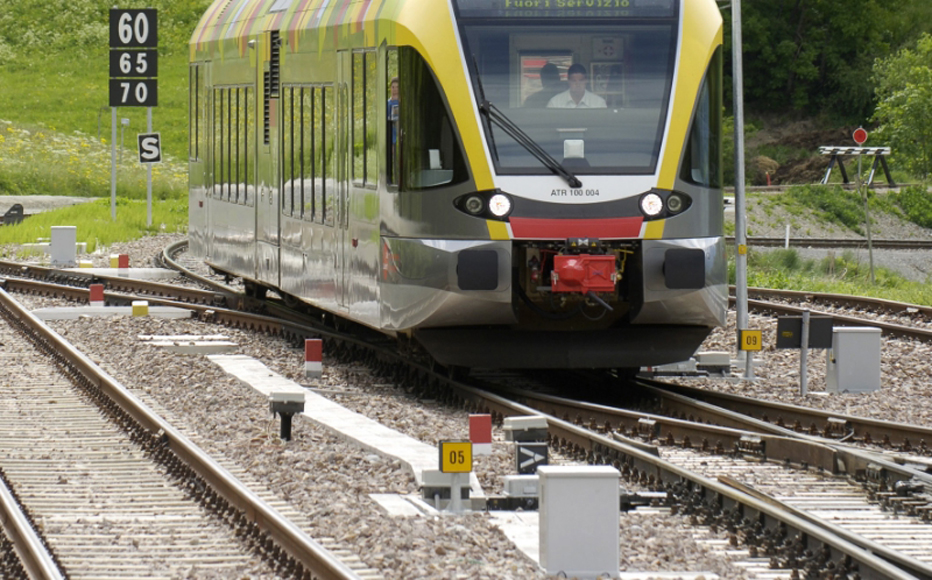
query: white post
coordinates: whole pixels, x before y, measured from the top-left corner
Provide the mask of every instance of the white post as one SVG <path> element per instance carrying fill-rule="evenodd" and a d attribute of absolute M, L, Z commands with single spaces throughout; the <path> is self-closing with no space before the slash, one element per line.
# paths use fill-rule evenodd
<path fill-rule="evenodd" d="M 152 227 L 152 164 L 147 162 L 147 227 Z M 152 107 L 147 107 L 147 133 L 152 134 Z"/>
<path fill-rule="evenodd" d="M 112 220 L 116 221 L 116 194 L 117 172 L 116 146 L 117 134 L 117 108 L 112 106 L 111 133 L 111 214 Z"/>
<path fill-rule="evenodd" d="M 463 512 L 461 495 L 462 495 L 461 487 L 462 487 L 461 473 L 453 473 L 451 483 L 451 497 L 450 510 L 452 513 L 459 514 Z"/>
<path fill-rule="evenodd" d="M 800 363 L 800 395 L 806 395 L 808 390 L 807 364 L 809 335 L 810 329 L 810 310 L 804 310 L 802 317 L 801 342 Z"/>
<path fill-rule="evenodd" d="M 872 244 L 871 219 L 869 211 L 868 198 L 868 192 L 866 187 L 862 193 L 862 151 L 858 151 L 858 171 L 857 186 L 858 192 L 862 197 L 864 205 L 866 221 L 867 235 L 869 255 L 870 271 L 872 285 L 875 281 L 874 264 L 872 249 Z"/>
<path fill-rule="evenodd" d="M 735 177 L 736 226 L 735 231 L 736 257 L 736 292 L 737 326 L 738 330 L 748 329 L 747 249 L 747 233 L 745 200 L 744 133 L 742 43 L 741 18 L 741 0 L 732 0 L 733 39 L 733 79 L 734 101 Z M 753 366 L 750 362 L 750 351 L 743 351 L 745 355 L 745 378 L 753 379 Z"/>
<path fill-rule="evenodd" d="M 785 249 L 789 249 L 790 233 L 791 227 L 789 223 L 786 225 L 785 244 Z"/>

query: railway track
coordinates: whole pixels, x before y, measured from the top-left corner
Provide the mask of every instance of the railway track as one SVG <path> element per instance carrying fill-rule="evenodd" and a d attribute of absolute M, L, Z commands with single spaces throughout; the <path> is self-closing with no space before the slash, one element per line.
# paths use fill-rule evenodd
<path fill-rule="evenodd" d="M 800 316 L 807 310 L 814 316 L 825 316 L 833 318 L 833 325 L 842 326 L 866 326 L 880 328 L 885 336 L 913 339 L 924 342 L 932 342 L 932 308 L 924 306 L 871 298 L 826 293 L 750 288 L 748 292 L 748 307 L 751 311 L 773 316 Z M 884 320 L 883 316 L 864 316 L 865 312 L 880 312 L 892 315 L 897 321 Z M 733 308 L 737 302 L 733 290 L 728 300 Z M 787 301 L 802 302 L 812 305 L 804 307 L 786 303 Z"/>
<path fill-rule="evenodd" d="M 787 246 L 791 247 L 822 248 L 868 248 L 868 240 L 857 238 L 853 239 L 849 238 L 834 239 L 820 238 L 783 238 L 749 237 L 746 244 L 751 247 L 783 248 Z M 876 239 L 871 241 L 871 247 L 880 250 L 925 250 L 932 249 L 932 240 L 904 240 Z M 734 237 L 726 237 L 726 244 L 733 246 L 735 242 Z"/>
<path fill-rule="evenodd" d="M 617 466 L 628 479 L 666 490 L 679 510 L 704 510 L 704 519 L 723 523 L 736 514 L 760 527 L 762 535 L 768 529 L 786 530 L 789 537 L 799 536 L 799 546 L 780 548 L 773 556 L 786 562 L 808 549 L 820 555 L 822 565 L 849 566 L 856 565 L 863 578 L 888 578 L 905 577 L 904 572 L 866 549 L 839 536 L 824 526 L 816 525 L 783 506 L 763 500 L 748 489 L 739 489 L 730 482 L 716 481 L 660 458 L 635 437 L 613 435 L 612 422 L 593 418 L 588 410 L 575 413 L 554 413 L 548 419 L 552 445 L 594 463 L 607 463 Z M 471 385 L 455 382 L 426 368 L 409 369 L 401 373 L 430 396 L 456 403 L 475 411 L 491 412 L 498 417 L 526 414 L 541 414 L 540 410 L 498 396 Z M 689 447 L 729 450 L 741 445 L 754 447 L 754 442 L 742 441 L 743 436 L 732 433 L 733 441 L 723 443 L 725 435 L 712 436 L 695 434 L 688 437 Z M 369 351 L 365 354 L 362 344 L 351 345 L 354 354 L 384 366 L 393 353 Z M 837 462 L 837 451 L 809 452 L 806 460 L 792 459 L 786 450 L 784 460 L 816 465 L 812 458 L 825 455 L 828 467 Z M 213 320 L 247 315 L 240 313 L 225 313 L 223 308 L 188 305 Z M 297 328 L 296 323 L 274 322 L 266 317 L 252 317 L 260 322 L 240 322 L 244 326 L 270 329 L 277 324 L 280 332 L 282 327 Z M 887 472 L 871 473 L 881 491 L 892 488 L 900 476 Z M 778 439 L 786 449 L 803 445 L 792 437 L 768 438 L 768 453 L 779 449 Z M 633 433 L 645 428 L 641 413 Z M 683 436 L 674 436 L 674 442 L 684 441 Z M 699 429 L 694 423 L 684 429 Z M 388 362 L 389 369 L 397 363 Z M 819 446 L 808 444 L 813 450 Z"/>
<path fill-rule="evenodd" d="M 614 439 L 658 457 L 685 470 L 712 479 L 781 509 L 889 561 L 916 577 L 932 578 L 932 478 L 915 466 L 898 464 L 896 456 L 851 449 L 830 438 L 795 434 L 790 429 L 760 429 L 759 423 L 722 410 L 696 404 L 687 418 L 680 418 L 682 403 L 672 409 L 663 403 L 664 415 L 615 408 L 509 388 L 509 396 L 547 415 L 551 425 L 560 420 L 610 435 Z M 747 546 L 750 558 L 769 557 L 771 568 L 804 570 L 807 575 L 824 571 L 830 564 L 813 546 L 788 547 L 795 541 L 782 531 L 766 530 L 746 515 L 746 508 L 716 510 L 714 499 L 684 500 L 675 510 L 697 516 L 697 521 L 729 529 L 737 543 Z M 877 421 L 877 430 L 910 428 Z M 677 485 L 666 485 L 668 493 L 677 494 Z M 739 423 L 743 428 L 718 426 Z M 775 416 L 778 405 L 769 412 Z"/>
<path fill-rule="evenodd" d="M 7 369 L 26 364 L 25 368 L 0 384 L 0 468 L 4 480 L 51 555 L 37 555 L 37 539 L 10 533 L 21 556 L 25 570 L 35 571 L 34 561 L 56 561 L 57 568 L 37 577 L 107 578 L 172 577 L 195 575 L 278 577 L 307 571 L 320 578 L 358 578 L 357 574 L 315 542 L 173 428 L 22 308 L 5 291 L 0 291 L 2 362 Z M 38 347 L 24 341 L 21 332 L 31 333 Z M 3 513 L 4 523 L 21 517 Z"/>

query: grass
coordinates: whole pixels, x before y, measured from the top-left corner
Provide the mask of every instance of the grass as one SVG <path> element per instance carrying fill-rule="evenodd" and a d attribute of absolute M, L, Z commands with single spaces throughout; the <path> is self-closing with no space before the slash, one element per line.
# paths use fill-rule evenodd
<path fill-rule="evenodd" d="M 875 267 L 875 282 L 871 283 L 869 262 L 863 259 L 859 260 L 852 251 L 845 251 L 841 256 L 827 257 L 820 260 L 803 259 L 795 249 L 780 249 L 764 252 L 750 251 L 748 255 L 748 287 L 756 287 L 834 293 L 880 298 L 920 305 L 932 305 L 932 289 L 927 282 L 917 282 L 909 280 L 886 268 Z M 729 261 L 729 283 L 735 284 L 734 261 Z"/>
<path fill-rule="evenodd" d="M 101 0 L 18 0 L 4 4 L 0 15 L 0 116 L 27 128 L 34 127 L 71 134 L 75 130 L 96 140 L 98 133 L 106 142 L 110 141 L 110 110 L 108 106 L 109 34 L 109 10 L 115 3 Z M 200 17 L 211 4 L 211 0 L 129 0 L 120 3 L 120 8 L 158 8 L 159 61 L 158 66 L 159 105 L 153 109 L 153 130 L 162 133 L 163 151 L 177 158 L 186 157 L 188 58 L 187 43 Z M 146 129 L 145 108 L 120 108 L 117 117 L 130 119 L 128 136 L 135 144 L 135 134 Z"/>
<path fill-rule="evenodd" d="M 28 128 L 0 118 L 0 195 L 24 195 L 37 194 L 85 197 L 109 197 L 111 186 L 111 150 L 109 145 L 79 131 L 68 134 L 44 128 Z M 131 148 L 124 150 L 118 158 L 117 177 L 117 196 L 124 199 L 146 199 L 146 167 L 137 161 L 133 134 Z M 162 163 L 153 165 L 153 199 L 179 199 L 187 196 L 187 165 L 168 159 Z"/>
<path fill-rule="evenodd" d="M 87 203 L 35 214 L 18 224 L 0 227 L 0 256 L 11 257 L 20 252 L 16 245 L 34 242 L 40 239 L 48 239 L 51 235 L 51 226 L 70 225 L 76 227 L 78 242 L 87 242 L 87 252 L 93 252 L 100 247 L 108 247 L 115 243 L 129 241 L 148 235 L 163 233 L 182 233 L 187 231 L 187 199 L 154 200 L 152 206 L 152 227 L 146 227 L 147 209 L 145 200 L 118 199 L 116 206 L 117 221 L 112 221 L 110 199 L 98 199 Z"/>
<path fill-rule="evenodd" d="M 748 202 L 756 204 L 758 210 L 771 218 L 777 205 L 790 216 L 810 215 L 827 226 L 831 232 L 836 227 L 854 232 L 862 236 L 866 236 L 865 226 L 866 222 L 864 199 L 855 192 L 836 185 L 805 185 L 790 187 L 782 195 L 758 195 Z M 877 193 L 873 190 L 866 190 L 867 202 L 873 220 L 884 213 L 896 219 L 908 221 L 925 228 L 932 228 L 932 196 L 925 185 L 904 187 L 900 192 Z"/>

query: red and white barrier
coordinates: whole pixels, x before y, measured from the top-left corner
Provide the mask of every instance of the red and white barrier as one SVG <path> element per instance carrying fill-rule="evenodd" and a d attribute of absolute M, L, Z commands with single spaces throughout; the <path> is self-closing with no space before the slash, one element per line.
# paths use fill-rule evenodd
<path fill-rule="evenodd" d="M 318 379 L 322 378 L 322 339 L 305 339 L 305 376 L 309 379 Z"/>
<path fill-rule="evenodd" d="M 492 423 L 490 414 L 469 414 L 469 438 L 472 443 L 473 455 L 492 455 Z"/>

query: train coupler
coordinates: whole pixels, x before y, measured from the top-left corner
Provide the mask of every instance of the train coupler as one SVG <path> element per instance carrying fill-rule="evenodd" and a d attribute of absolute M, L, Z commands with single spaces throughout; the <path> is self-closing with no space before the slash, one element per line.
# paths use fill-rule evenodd
<path fill-rule="evenodd" d="M 614 292 L 617 280 L 617 273 L 614 255 L 599 255 L 582 254 L 578 255 L 555 255 L 551 277 L 551 288 L 553 292 L 572 292 L 584 294 L 603 292 Z"/>

